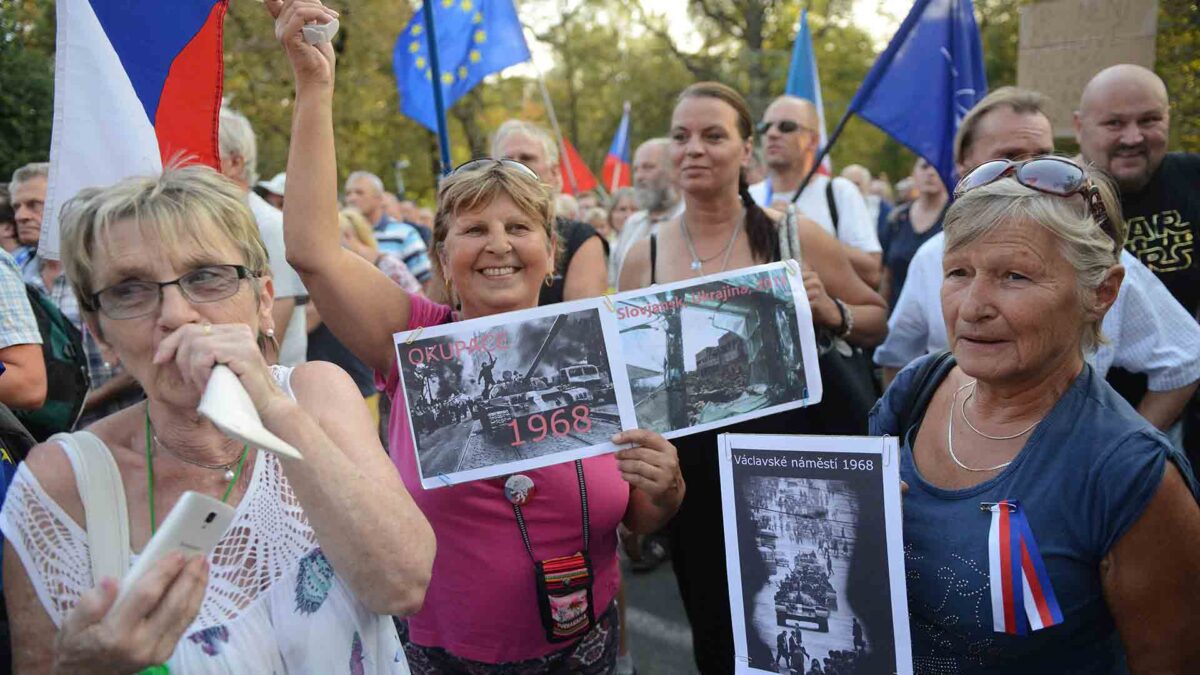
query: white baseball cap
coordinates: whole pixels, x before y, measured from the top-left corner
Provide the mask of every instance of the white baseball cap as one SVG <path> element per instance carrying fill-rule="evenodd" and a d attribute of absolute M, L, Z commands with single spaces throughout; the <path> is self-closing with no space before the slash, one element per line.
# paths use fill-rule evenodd
<path fill-rule="evenodd" d="M 286 172 L 280 172 L 273 177 L 270 181 L 260 181 L 257 186 L 262 188 L 273 194 L 281 196 L 285 195 Z"/>

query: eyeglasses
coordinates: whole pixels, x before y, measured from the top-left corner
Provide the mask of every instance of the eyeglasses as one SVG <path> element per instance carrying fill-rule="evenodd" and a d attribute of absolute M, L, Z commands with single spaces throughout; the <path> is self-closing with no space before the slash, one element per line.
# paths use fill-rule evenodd
<path fill-rule="evenodd" d="M 760 122 L 756 129 L 758 135 L 764 135 L 769 132 L 772 126 L 776 126 L 781 134 L 789 134 L 801 130 L 811 132 L 812 130 L 795 121 L 786 119 L 778 121 L 766 121 Z"/>
<path fill-rule="evenodd" d="M 185 299 L 193 303 L 207 303 L 219 301 L 233 296 L 238 290 L 242 279 L 259 276 L 241 265 L 211 265 L 196 269 L 174 280 L 165 282 L 126 281 L 105 288 L 85 299 L 85 309 L 92 311 L 98 310 L 111 319 L 118 320 L 138 318 L 155 312 L 161 305 L 164 287 L 177 285 Z"/>
<path fill-rule="evenodd" d="M 1097 186 L 1092 182 L 1083 168 L 1064 158 L 1049 156 L 1041 156 L 1018 162 L 1005 159 L 992 160 L 980 165 L 963 177 L 955 188 L 954 194 L 956 198 L 971 190 L 997 181 L 1010 175 L 1021 185 L 1043 193 L 1061 197 L 1071 197 L 1077 194 L 1085 199 L 1098 226 L 1113 242 L 1114 253 L 1119 251 L 1118 238 Z"/>
<path fill-rule="evenodd" d="M 479 158 L 464 163 L 453 169 L 449 175 L 452 175 L 491 168 L 497 165 L 515 169 L 521 174 L 534 180 L 540 182 L 540 177 L 530 167 L 519 161 L 510 159 L 484 158 Z"/>

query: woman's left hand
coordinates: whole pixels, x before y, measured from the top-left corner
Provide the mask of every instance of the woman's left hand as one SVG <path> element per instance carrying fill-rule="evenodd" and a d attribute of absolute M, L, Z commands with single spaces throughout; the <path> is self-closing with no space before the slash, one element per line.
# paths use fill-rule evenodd
<path fill-rule="evenodd" d="M 155 365 L 162 365 L 174 360 L 185 382 L 203 391 L 215 365 L 227 365 L 240 379 L 260 415 L 273 403 L 287 398 L 275 383 L 252 330 L 247 324 L 233 324 L 189 323 L 178 328 L 160 343 L 153 360 Z"/>
<path fill-rule="evenodd" d="M 659 433 L 647 430 L 636 429 L 621 432 L 613 436 L 612 441 L 618 445 L 631 444 L 635 446 L 617 451 L 618 467 L 624 480 L 648 495 L 656 505 L 676 506 L 682 499 L 683 485 L 676 448 Z"/>
<path fill-rule="evenodd" d="M 803 272 L 802 277 L 813 316 L 814 324 L 819 327 L 837 328 L 842 325 L 841 313 L 836 304 L 826 290 L 822 281 L 816 272 L 806 268 Z"/>

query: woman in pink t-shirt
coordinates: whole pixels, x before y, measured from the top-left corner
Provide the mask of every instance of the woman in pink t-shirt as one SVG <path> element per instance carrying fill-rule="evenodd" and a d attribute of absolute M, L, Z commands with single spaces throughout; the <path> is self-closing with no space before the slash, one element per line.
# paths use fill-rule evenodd
<path fill-rule="evenodd" d="M 306 22 L 325 22 L 333 14 L 314 0 L 271 0 L 267 4 L 296 76 L 296 95 L 288 172 L 291 192 L 285 206 L 285 232 L 289 261 L 298 270 L 328 326 L 356 356 L 376 370 L 393 402 L 390 420 L 390 455 L 435 532 L 438 548 L 423 610 L 411 616 L 402 635 L 414 673 L 608 673 L 615 662 L 617 633 L 614 604 L 618 581 L 615 529 L 620 522 L 636 532 L 654 532 L 676 512 L 685 492 L 674 446 L 657 434 L 639 429 L 618 433 L 612 441 L 632 447 L 613 454 L 526 472 L 534 488 L 520 511 L 521 528 L 502 479 L 482 480 L 429 491 L 421 489 L 403 396 L 395 395 L 400 386 L 392 335 L 398 331 L 536 307 L 541 283 L 554 272 L 557 247 L 551 190 L 530 169 L 513 161 L 481 160 L 461 167 L 441 183 L 431 254 L 434 268 L 456 301 L 457 311 L 404 292 L 369 263 L 338 245 L 336 171 L 332 114 L 334 55 L 328 44 L 305 44 L 299 31 Z M 591 594 L 588 621 L 579 620 L 579 593 L 556 598 L 539 590 L 534 560 L 547 561 L 547 568 L 576 569 L 585 553 L 590 557 Z"/>

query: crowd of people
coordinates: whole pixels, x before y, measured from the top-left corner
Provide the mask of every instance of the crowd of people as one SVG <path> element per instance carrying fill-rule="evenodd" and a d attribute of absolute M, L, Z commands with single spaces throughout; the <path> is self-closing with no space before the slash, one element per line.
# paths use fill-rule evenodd
<path fill-rule="evenodd" d="M 159 175 L 86 190 L 61 207 L 61 261 L 39 251 L 50 166 L 33 162 L 14 171 L 0 205 L 0 426 L 28 442 L 9 446 L 2 512 L 4 598 L 16 672 L 135 672 L 161 664 L 180 672 L 622 673 L 631 668 L 622 636 L 619 540 L 635 559 L 669 557 L 692 631 L 695 666 L 704 674 L 734 672 L 734 655 L 715 430 L 673 439 L 635 428 L 615 435 L 620 452 L 527 472 L 523 503 L 510 502 L 504 478 L 422 490 L 394 352 L 393 333 L 699 277 L 800 255 L 827 391 L 821 404 L 740 423 L 720 432 L 886 434 L 900 438 L 906 575 L 916 673 L 1195 672 L 1199 669 L 1200 495 L 1189 458 L 1200 458 L 1200 155 L 1168 151 L 1171 101 L 1155 73 L 1126 63 L 1098 71 L 1083 91 L 1073 121 L 1079 156 L 1059 156 L 1042 94 L 1012 87 L 997 88 L 962 117 L 953 147 L 959 184 L 946 186 L 924 158 L 896 187 L 859 164 L 805 181 L 820 149 L 819 117 L 812 101 L 781 95 L 757 119 L 739 92 L 712 81 L 683 86 L 663 135 L 640 143 L 633 155 L 633 187 L 606 194 L 563 195 L 556 140 L 539 124 L 513 118 L 494 130 L 489 157 L 467 162 L 441 180 L 434 209 L 388 193 L 380 177 L 353 166 L 339 187 L 333 124 L 335 54 L 331 45 L 306 43 L 300 28 L 337 17 L 317 0 L 269 0 L 266 4 L 296 84 L 287 171 L 260 182 L 254 130 L 245 116 L 226 108 L 220 113 L 220 168 L 169 166 Z M 1037 539 L 1063 618 L 1058 625 L 1020 636 L 995 631 L 988 603 L 988 520 L 979 505 L 1017 499 Z M 209 557 L 169 556 L 133 585 L 129 601 L 114 606 L 120 575 L 187 489 L 236 506 L 235 522 Z M 227 438 L 195 410 L 216 364 L 234 371 L 267 429 L 302 451 L 304 462 L 280 457 Z M 780 632 L 778 662 L 801 674 L 871 672 L 871 634 L 892 628 L 855 622 L 854 649 L 805 664 L 801 630 Z M 560 596 L 548 589 L 547 566 L 565 566 L 587 583 Z M 814 561 L 823 570 L 854 550 L 844 541 Z M 465 406 L 447 402 L 414 414 L 453 419 Z M 830 530 L 795 531 L 798 540 L 840 541 Z M 850 390 L 873 392 L 865 407 L 856 403 Z"/>

